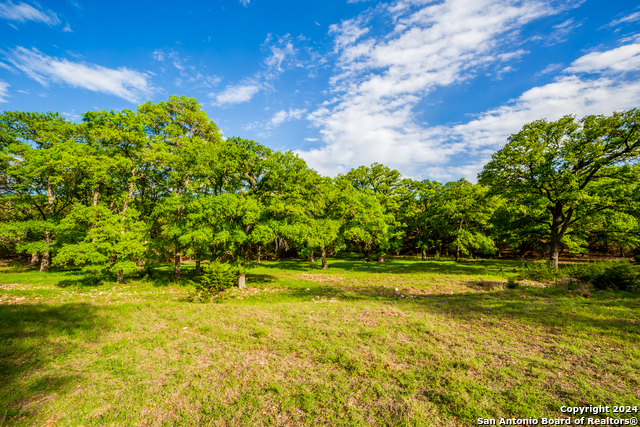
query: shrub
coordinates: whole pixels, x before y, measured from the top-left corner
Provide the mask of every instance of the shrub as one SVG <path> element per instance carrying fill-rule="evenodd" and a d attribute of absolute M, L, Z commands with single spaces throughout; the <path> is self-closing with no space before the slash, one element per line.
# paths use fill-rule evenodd
<path fill-rule="evenodd" d="M 605 290 L 610 289 L 616 291 L 630 291 L 638 286 L 638 274 L 632 265 L 628 263 L 619 263 L 608 268 L 593 278 L 592 283 L 595 288 L 599 290 Z"/>
<path fill-rule="evenodd" d="M 574 266 L 567 270 L 567 275 L 580 283 L 592 285 L 597 290 L 632 291 L 638 288 L 638 274 L 635 268 L 629 263 L 597 263 Z"/>
<path fill-rule="evenodd" d="M 218 262 L 213 262 L 203 267 L 203 274 L 194 281 L 190 279 L 189 283 L 195 286 L 195 290 L 190 296 L 191 300 L 207 301 L 211 300 L 214 296 L 234 286 L 238 276 L 238 269 L 231 265 Z"/>
<path fill-rule="evenodd" d="M 592 284 L 595 277 L 603 273 L 607 268 L 607 263 L 587 263 L 585 264 L 579 264 L 568 267 L 564 270 L 566 276 L 582 284 Z"/>
<path fill-rule="evenodd" d="M 508 278 L 507 281 L 506 287 L 509 289 L 514 289 L 518 287 L 519 285 L 515 278 L 511 277 L 512 278 Z"/>
<path fill-rule="evenodd" d="M 533 263 L 525 268 L 522 272 L 522 278 L 539 282 L 548 281 L 553 281 L 557 279 L 560 275 L 559 271 L 554 268 L 551 264 L 547 263 Z"/>

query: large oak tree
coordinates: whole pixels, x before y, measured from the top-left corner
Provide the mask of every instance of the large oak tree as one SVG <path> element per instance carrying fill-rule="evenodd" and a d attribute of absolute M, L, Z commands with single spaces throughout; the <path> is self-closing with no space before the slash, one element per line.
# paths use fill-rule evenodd
<path fill-rule="evenodd" d="M 640 110 L 634 109 L 624 112 L 617 112 L 610 116 L 592 115 L 577 120 L 572 116 L 566 116 L 555 122 L 540 120 L 525 125 L 520 132 L 511 136 L 507 145 L 492 156 L 492 160 L 487 164 L 479 177 L 481 183 L 492 187 L 493 191 L 527 205 L 544 206 L 546 214 L 537 220 L 546 224 L 551 263 L 557 268 L 561 242 L 573 225 L 587 215 L 619 205 L 626 199 L 625 195 L 609 190 L 618 187 L 616 183 L 630 176 L 631 167 L 640 156 Z"/>

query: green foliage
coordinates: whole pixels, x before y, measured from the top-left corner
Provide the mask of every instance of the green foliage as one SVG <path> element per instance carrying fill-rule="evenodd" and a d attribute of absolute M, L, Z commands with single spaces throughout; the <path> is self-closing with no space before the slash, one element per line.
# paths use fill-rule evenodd
<path fill-rule="evenodd" d="M 639 281 L 639 274 L 637 270 L 632 264 L 624 262 L 612 264 L 606 263 L 593 263 L 574 266 L 566 271 L 566 274 L 580 283 L 591 285 L 598 290 L 629 291 L 634 291 L 638 289 Z"/>
<path fill-rule="evenodd" d="M 492 155 L 492 161 L 487 164 L 480 176 L 480 183 L 491 187 L 494 193 L 503 195 L 509 202 L 529 206 L 539 212 L 530 219 L 535 223 L 544 224 L 544 237 L 549 244 L 551 262 L 558 268 L 558 256 L 562 239 L 581 228 L 575 226 L 589 216 L 604 210 L 624 209 L 638 184 L 632 166 L 640 156 L 640 110 L 635 109 L 607 116 L 587 116 L 578 121 L 571 115 L 554 122 L 539 120 L 525 125 L 520 132 L 511 136 L 507 145 Z M 571 243 L 573 252 L 577 249 L 575 239 L 564 243 Z"/>
<path fill-rule="evenodd" d="M 519 284 L 514 277 L 509 277 L 507 280 L 506 287 L 509 289 L 514 289 L 518 287 L 519 285 Z"/>
<path fill-rule="evenodd" d="M 194 280 L 190 280 L 189 284 L 193 285 L 195 289 L 189 296 L 189 300 L 205 302 L 209 301 L 217 295 L 234 286 L 240 272 L 237 266 L 219 262 L 212 262 L 205 265 L 203 269 L 203 274 L 199 276 Z"/>
<path fill-rule="evenodd" d="M 145 270 L 148 265 L 174 258 L 174 277 L 179 278 L 181 259 L 185 255 L 192 259 L 231 262 L 241 268 L 262 255 L 282 257 L 313 252 L 321 257 L 325 269 L 327 254 L 335 255 L 346 248 L 356 249 L 368 259 L 382 261 L 387 254 L 427 253 L 457 258 L 494 254 L 498 249 L 516 251 L 522 256 L 528 251 L 549 248 L 556 266 L 559 253 L 585 253 L 595 248 L 614 248 L 620 257 L 640 248 L 640 167 L 636 162 L 640 153 L 638 110 L 576 119 L 569 116 L 553 123 L 541 120 L 525 125 L 485 168 L 477 185 L 464 180 L 445 183 L 405 179 L 400 172 L 378 163 L 353 169 L 335 178 L 322 177 L 295 153 L 274 151 L 254 141 L 236 137 L 223 139 L 219 129 L 194 98 L 171 96 L 166 101 L 145 103 L 136 110 L 86 112 L 80 124 L 73 123 L 54 113 L 3 112 L 0 116 L 0 252 L 9 255 L 24 253 L 41 260 L 41 271 L 47 271 L 50 264 L 77 266 L 99 278 L 116 276 L 119 282 Z M 528 273 L 540 280 L 553 280 L 556 275 L 539 269 Z"/>
<path fill-rule="evenodd" d="M 588 263 L 572 265 L 563 270 L 565 275 L 581 284 L 591 285 L 595 277 L 599 276 L 607 269 L 608 265 L 607 263 L 602 263 L 598 262 L 596 263 Z"/>
<path fill-rule="evenodd" d="M 560 277 L 561 273 L 553 267 L 553 265 L 549 263 L 532 263 L 524 268 L 521 273 L 522 279 L 526 279 L 539 282 L 549 282 L 554 281 Z"/>

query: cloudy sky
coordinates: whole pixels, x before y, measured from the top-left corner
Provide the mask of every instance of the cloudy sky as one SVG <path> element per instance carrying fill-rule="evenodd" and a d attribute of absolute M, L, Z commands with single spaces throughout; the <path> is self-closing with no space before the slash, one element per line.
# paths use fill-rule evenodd
<path fill-rule="evenodd" d="M 160 101 L 175 93 L 197 98 L 226 136 L 239 136 L 255 140 L 274 149 L 294 150 L 322 174 L 334 175 L 376 161 L 399 170 L 408 177 L 446 181 L 464 177 L 473 181 L 493 152 L 525 123 L 542 118 L 554 120 L 566 115 L 606 114 L 640 106 L 640 8 L 636 0 L 437 0 L 401 0 L 385 2 L 354 0 L 291 1 L 241 0 L 198 2 L 135 1 L 0 1 L 0 110 L 57 111 L 71 120 L 80 120 L 84 110 L 133 109 L 145 100 Z"/>

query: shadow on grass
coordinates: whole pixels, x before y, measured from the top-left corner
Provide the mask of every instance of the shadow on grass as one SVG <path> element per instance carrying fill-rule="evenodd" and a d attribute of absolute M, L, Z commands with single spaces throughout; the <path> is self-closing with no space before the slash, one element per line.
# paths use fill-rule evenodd
<path fill-rule="evenodd" d="M 269 283 L 274 283 L 277 281 L 277 277 L 272 275 L 264 274 L 257 274 L 249 272 L 246 276 L 246 283 L 249 284 L 257 284 L 257 285 Z"/>
<path fill-rule="evenodd" d="M 38 305 L 0 305 L 0 424 L 16 421 L 35 415 L 41 403 L 48 400 L 53 395 L 70 390 L 77 377 L 73 375 L 50 374 L 46 372 L 50 365 L 58 365 L 65 355 L 74 350 L 74 340 L 82 341 L 101 332 L 105 324 L 96 312 L 96 308 L 88 304 L 78 304 L 58 306 Z"/>
<path fill-rule="evenodd" d="M 585 331 L 612 336 L 613 335 L 627 338 L 640 336 L 640 295 L 630 293 L 594 292 L 591 298 L 585 298 L 563 287 L 557 286 L 538 288 L 525 286 L 514 289 L 507 289 L 501 281 L 469 281 L 467 286 L 481 292 L 426 294 L 414 293 L 410 290 L 376 286 L 343 287 L 323 284 L 306 289 L 302 288 L 291 288 L 288 296 L 308 302 L 310 297 L 317 301 L 334 299 L 346 301 L 375 301 L 392 304 L 410 309 L 417 309 L 471 322 L 525 324 L 536 326 L 543 326 L 581 333 Z"/>
<path fill-rule="evenodd" d="M 62 280 L 55 284 L 56 287 L 62 288 L 75 287 L 79 288 L 94 287 L 101 286 L 102 282 L 94 276 L 85 276 L 85 277 L 74 279 L 66 279 Z"/>
<path fill-rule="evenodd" d="M 494 260 L 476 260 L 458 262 L 452 261 L 439 261 L 435 260 L 419 261 L 403 259 L 391 258 L 382 263 L 359 260 L 348 260 L 329 258 L 329 273 L 337 271 L 374 273 L 383 274 L 423 274 L 427 273 L 451 275 L 480 275 L 484 274 L 495 275 L 518 272 L 524 263 L 516 261 Z M 312 264 L 305 260 L 284 260 L 280 261 L 268 261 L 259 266 L 263 268 L 283 270 L 311 272 L 316 270 L 321 271 L 321 265 L 319 260 Z"/>

